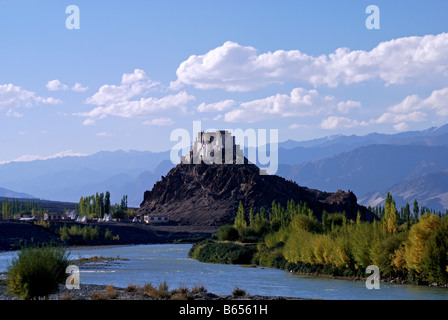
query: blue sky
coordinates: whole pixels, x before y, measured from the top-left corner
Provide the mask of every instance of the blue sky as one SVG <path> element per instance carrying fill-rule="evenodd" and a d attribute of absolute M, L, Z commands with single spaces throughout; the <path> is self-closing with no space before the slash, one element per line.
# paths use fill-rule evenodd
<path fill-rule="evenodd" d="M 308 1 L 218 0 L 122 1 L 0 0 L 0 162 L 44 158 L 60 155 L 90 154 L 103 150 L 168 150 L 175 142 L 170 141 L 170 134 L 176 127 L 192 131 L 193 121 L 202 120 L 202 128 L 240 129 L 279 129 L 279 139 L 306 140 L 334 134 L 366 134 L 374 131 L 388 133 L 439 126 L 448 122 L 448 25 L 448 1 Z M 80 9 L 80 29 L 66 29 L 66 7 L 74 4 Z M 365 23 L 369 15 L 365 13 L 367 5 L 376 5 L 380 11 L 380 29 L 367 30 Z"/>

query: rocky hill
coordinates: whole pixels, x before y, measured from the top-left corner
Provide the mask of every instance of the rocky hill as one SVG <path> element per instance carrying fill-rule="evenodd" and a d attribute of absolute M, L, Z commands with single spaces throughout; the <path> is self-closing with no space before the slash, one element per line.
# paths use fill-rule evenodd
<path fill-rule="evenodd" d="M 200 225 L 215 226 L 233 222 L 241 200 L 245 209 L 253 208 L 256 213 L 262 207 L 269 211 L 274 200 L 286 207 L 287 200 L 292 199 L 296 202 L 306 202 L 313 211 L 316 217 L 320 219 L 323 211 L 332 212 L 345 212 L 350 219 L 356 219 L 357 211 L 361 211 L 362 219 L 371 221 L 375 216 L 363 206 L 358 205 L 356 196 L 351 192 L 340 191 L 333 193 L 329 193 L 300 186 L 296 183 L 275 175 L 260 175 L 258 167 L 252 164 L 215 164 L 211 165 L 203 164 L 179 164 L 153 186 L 152 191 L 146 191 L 138 213 L 159 216 L 168 216 L 171 220 L 183 225 Z"/>

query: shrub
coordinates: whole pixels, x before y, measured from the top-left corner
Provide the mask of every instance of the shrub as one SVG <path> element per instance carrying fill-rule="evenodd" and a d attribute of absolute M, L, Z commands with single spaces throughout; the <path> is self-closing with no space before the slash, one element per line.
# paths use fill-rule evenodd
<path fill-rule="evenodd" d="M 12 260 L 11 264 L 8 268 L 7 278 L 8 284 L 8 291 L 12 294 L 26 300 L 37 299 L 40 297 L 46 297 L 50 294 L 56 292 L 60 283 L 64 283 L 67 276 L 64 272 L 69 264 L 68 254 L 62 247 L 48 246 L 39 247 L 30 247 L 24 248 L 19 252 L 17 257 Z"/>
<path fill-rule="evenodd" d="M 234 241 L 238 240 L 239 236 L 238 230 L 234 227 L 230 225 L 224 225 L 220 227 L 217 232 L 217 236 L 219 241 Z"/>
<path fill-rule="evenodd" d="M 112 240 L 113 238 L 112 232 L 108 229 L 106 229 L 105 234 L 104 236 L 105 240 Z"/>
<path fill-rule="evenodd" d="M 202 243 L 197 244 L 190 249 L 189 256 L 202 262 L 216 263 L 229 264 L 250 264 L 252 261 L 252 259 L 257 250 L 255 245 L 245 245 L 245 246 L 233 243 L 217 243 L 210 241 L 205 241 Z"/>
<path fill-rule="evenodd" d="M 135 285 L 129 284 L 131 285 L 129 285 L 125 288 L 124 289 L 125 292 L 135 293 L 138 292 L 138 287 Z"/>
<path fill-rule="evenodd" d="M 170 298 L 170 294 L 168 290 L 168 286 L 166 282 L 167 281 L 160 283 L 158 287 L 157 288 L 155 287 L 150 283 L 145 284 L 142 289 L 142 292 L 147 295 L 151 297 L 156 299 L 167 300 Z"/>
<path fill-rule="evenodd" d="M 235 296 L 239 297 L 243 297 L 247 296 L 247 294 L 246 290 L 242 289 L 238 287 L 237 287 L 232 291 L 232 295 Z"/>

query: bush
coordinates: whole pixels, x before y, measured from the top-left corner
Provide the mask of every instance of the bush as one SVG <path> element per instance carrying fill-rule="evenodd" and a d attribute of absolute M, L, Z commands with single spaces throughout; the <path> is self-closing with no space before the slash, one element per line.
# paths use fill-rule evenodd
<path fill-rule="evenodd" d="M 60 247 L 48 246 L 23 248 L 19 253 L 17 257 L 13 259 L 7 273 L 8 292 L 25 300 L 37 299 L 40 297 L 45 297 L 57 291 L 60 283 L 64 283 L 67 277 L 65 270 L 69 264 L 68 255 L 64 249 Z"/>
<path fill-rule="evenodd" d="M 219 241 L 235 241 L 239 239 L 239 235 L 238 230 L 234 227 L 230 225 L 224 225 L 220 227 L 217 232 L 217 237 Z"/>
<path fill-rule="evenodd" d="M 238 287 L 237 287 L 233 290 L 232 295 L 238 297 L 243 297 L 247 296 L 247 292 L 245 290 Z"/>
<path fill-rule="evenodd" d="M 229 264 L 250 264 L 257 250 L 255 245 L 241 245 L 233 243 L 217 243 L 210 241 L 204 241 L 203 243 L 199 243 L 195 245 L 190 249 L 189 256 L 202 262 L 216 263 Z"/>

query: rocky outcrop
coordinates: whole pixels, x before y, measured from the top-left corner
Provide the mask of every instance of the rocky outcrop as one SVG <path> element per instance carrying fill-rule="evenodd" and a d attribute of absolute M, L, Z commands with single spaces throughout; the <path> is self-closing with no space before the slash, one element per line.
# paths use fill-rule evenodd
<path fill-rule="evenodd" d="M 313 211 L 315 216 L 320 219 L 324 210 L 330 213 L 335 212 L 346 212 L 348 218 L 356 220 L 357 212 L 361 212 L 362 219 L 372 221 L 375 216 L 364 207 L 357 204 L 357 198 L 353 193 L 340 191 L 331 193 L 306 188 L 276 175 L 260 175 L 258 167 L 252 164 L 179 164 L 157 182 L 151 191 L 146 191 L 138 213 L 159 216 L 168 216 L 171 220 L 183 225 L 198 225 L 215 226 L 233 222 L 240 202 L 241 201 L 245 209 L 253 208 L 255 213 L 263 207 L 268 211 L 271 209 L 273 200 L 286 207 L 287 200 L 293 199 L 296 203 L 305 201 Z"/>

